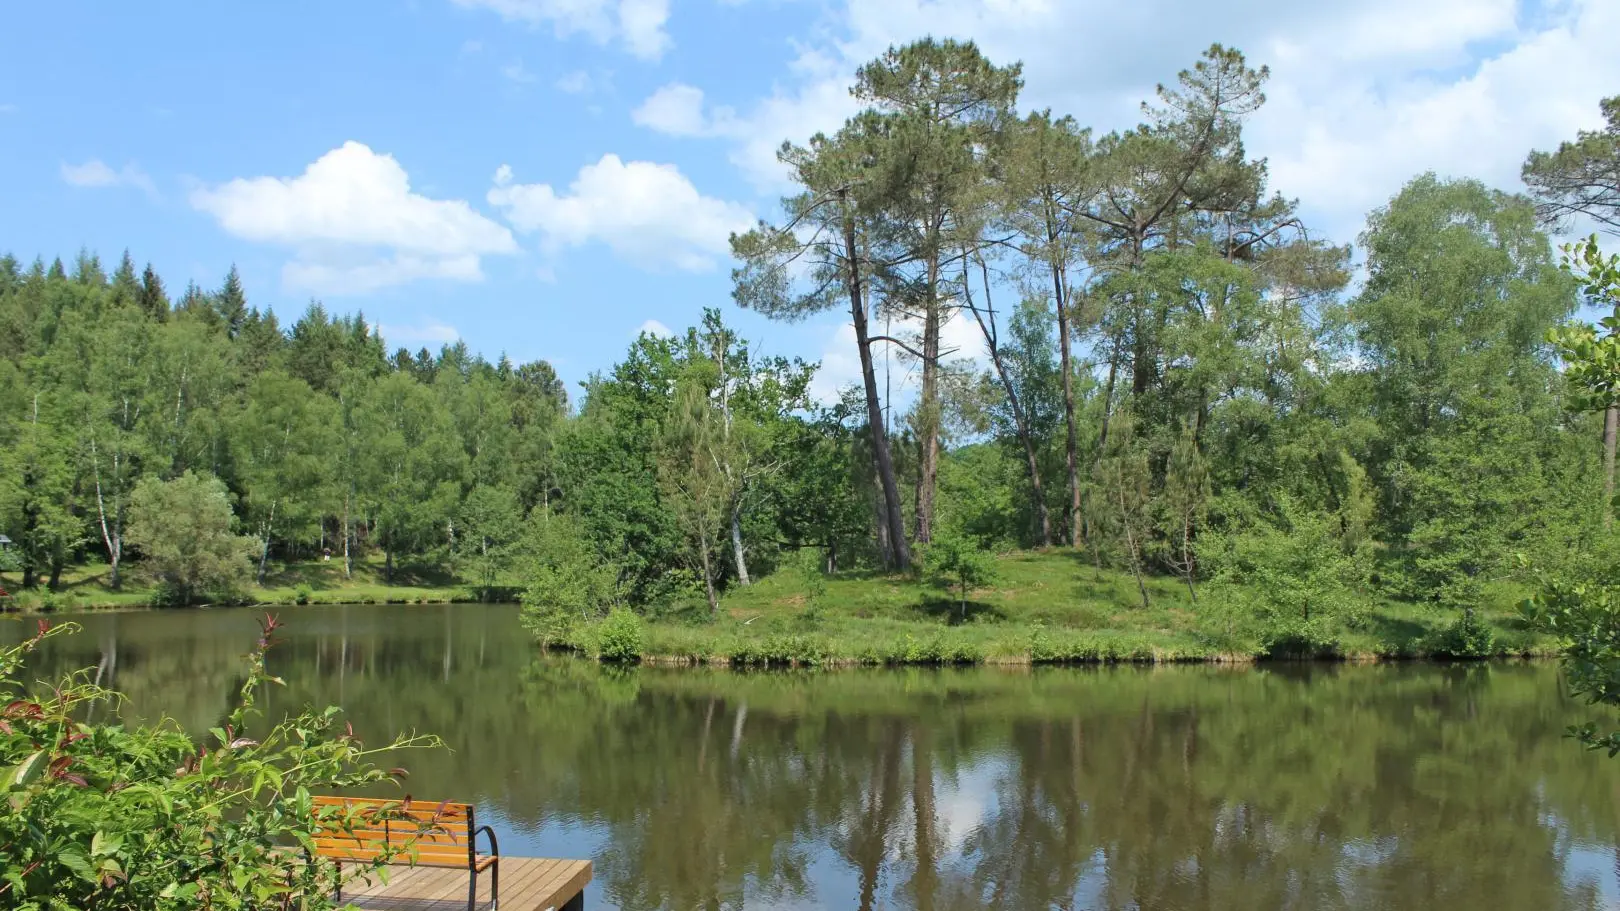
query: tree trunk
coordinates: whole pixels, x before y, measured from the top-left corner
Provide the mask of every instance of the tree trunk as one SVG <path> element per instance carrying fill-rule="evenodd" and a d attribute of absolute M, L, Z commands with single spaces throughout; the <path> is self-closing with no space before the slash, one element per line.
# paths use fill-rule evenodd
<path fill-rule="evenodd" d="M 1614 515 L 1614 501 L 1616 489 L 1616 465 L 1617 431 L 1620 431 L 1620 406 L 1611 406 L 1605 410 L 1603 435 L 1604 485 L 1604 524 L 1606 529 L 1612 527 Z"/>
<path fill-rule="evenodd" d="M 718 614 L 718 600 L 714 585 L 714 575 L 712 569 L 711 548 L 707 537 L 704 533 L 700 538 L 700 551 L 701 567 L 704 578 L 707 602 L 712 616 Z"/>
<path fill-rule="evenodd" d="M 1027 467 L 1032 487 L 1032 496 L 1037 518 L 1040 547 L 1051 547 L 1051 524 L 1032 433 L 1013 384 L 1000 355 L 998 334 L 995 328 L 995 314 L 992 303 L 987 266 L 981 257 L 979 263 L 984 279 L 986 309 L 989 314 L 988 324 L 972 304 L 965 259 L 963 273 L 964 294 L 985 339 L 992 362 L 1005 393 L 1014 419 L 1016 431 L 1025 452 Z"/>
<path fill-rule="evenodd" d="M 1124 536 L 1128 554 L 1144 609 L 1150 606 L 1148 593 L 1145 587 L 1138 544 L 1132 525 L 1125 496 L 1123 482 L 1116 490 L 1120 512 L 1121 529 Z"/>
<path fill-rule="evenodd" d="M 746 563 L 740 526 L 740 503 L 734 503 L 731 511 L 730 522 L 730 532 L 734 558 L 738 574 L 739 584 L 746 587 L 751 583 Z"/>
<path fill-rule="evenodd" d="M 60 586 L 61 575 L 65 567 L 65 555 L 59 550 L 53 554 L 50 562 L 47 588 L 52 591 L 58 590 Z"/>
<path fill-rule="evenodd" d="M 353 493 L 352 484 L 345 498 L 343 521 L 343 542 L 344 570 L 346 579 L 352 578 L 352 526 L 351 503 Z"/>
<path fill-rule="evenodd" d="M 848 270 L 846 278 L 866 394 L 869 425 L 872 438 L 874 460 L 884 498 L 886 525 L 890 540 L 891 569 L 909 570 L 911 562 L 909 547 L 906 539 L 901 502 L 885 430 L 883 413 L 879 400 L 859 271 L 854 220 L 846 211 L 844 222 L 845 253 Z"/>
<path fill-rule="evenodd" d="M 940 408 L 938 386 L 941 323 L 939 302 L 937 298 L 938 266 L 936 256 L 931 258 L 928 267 L 924 321 L 922 371 L 918 410 L 921 419 L 919 429 L 919 468 L 917 486 L 915 532 L 918 543 L 928 543 L 931 539 L 934 515 L 938 473 Z"/>
<path fill-rule="evenodd" d="M 385 566 L 385 584 L 393 585 L 394 551 L 392 533 L 384 534 Z"/>
<path fill-rule="evenodd" d="M 1073 382 L 1072 352 L 1072 335 L 1068 312 L 1068 303 L 1062 269 L 1055 258 L 1051 263 L 1051 269 L 1058 324 L 1060 348 L 1060 363 L 1066 431 L 1066 463 L 1069 517 L 1070 546 L 1078 548 L 1084 544 L 1081 490 L 1078 478 L 1078 439 Z"/>
<path fill-rule="evenodd" d="M 110 525 L 106 507 L 100 473 L 96 442 L 93 436 L 90 442 L 99 525 L 108 555 L 109 565 L 109 587 L 116 590 L 120 587 L 120 567 L 122 547 L 121 530 L 121 510 L 116 502 Z M 114 471 L 116 476 L 118 466 L 118 458 L 114 456 Z"/>
<path fill-rule="evenodd" d="M 273 500 L 269 516 L 263 528 L 263 541 L 257 573 L 257 584 L 262 587 L 266 572 L 268 554 L 270 547 L 274 516 L 277 505 Z"/>

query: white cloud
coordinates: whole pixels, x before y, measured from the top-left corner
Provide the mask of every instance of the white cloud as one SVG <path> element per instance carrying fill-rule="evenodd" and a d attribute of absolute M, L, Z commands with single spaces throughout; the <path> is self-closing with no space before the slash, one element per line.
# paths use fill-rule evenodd
<path fill-rule="evenodd" d="M 626 162 L 610 153 L 594 164 L 584 166 L 566 190 L 561 193 L 548 184 L 518 184 L 509 166 L 501 165 L 487 198 L 519 232 L 541 234 L 542 249 L 551 255 L 594 242 L 604 243 L 620 258 L 645 267 L 670 267 L 691 272 L 713 269 L 717 259 L 727 254 L 730 233 L 750 229 L 754 220 L 747 207 L 704 195 L 673 165 L 639 161 Z"/>
<path fill-rule="evenodd" d="M 658 60 L 671 44 L 665 28 L 669 17 L 669 0 L 453 0 L 461 7 L 489 9 L 505 19 L 534 26 L 549 25 L 560 39 L 580 33 L 601 44 L 619 41 L 634 56 L 647 60 Z"/>
<path fill-rule="evenodd" d="M 192 206 L 215 217 L 225 231 L 243 239 L 287 246 L 295 250 L 295 259 L 284 268 L 283 279 L 291 287 L 335 293 L 358 293 L 427 277 L 474 282 L 482 277 L 481 256 L 517 252 L 517 245 L 509 229 L 473 210 L 465 201 L 432 199 L 412 192 L 407 173 L 392 156 L 377 153 L 361 143 L 351 141 L 315 160 L 300 176 L 241 178 L 191 192 Z"/>
<path fill-rule="evenodd" d="M 593 81 L 589 73 L 584 70 L 575 70 L 557 79 L 554 84 L 555 89 L 566 94 L 580 95 L 589 93 L 593 87 Z"/>
<path fill-rule="evenodd" d="M 1130 127 L 1141 117 L 1137 104 L 1192 63 L 1213 38 L 1242 49 L 1254 64 L 1270 64 L 1269 104 L 1252 121 L 1247 142 L 1249 154 L 1270 159 L 1274 188 L 1301 199 L 1314 229 L 1338 240 L 1353 240 L 1367 209 L 1390 198 L 1409 177 L 1428 169 L 1516 188 L 1518 168 L 1530 148 L 1545 148 L 1601 121 L 1596 102 L 1620 82 L 1620 58 L 1612 53 L 1612 36 L 1620 32 L 1620 4 L 1610 0 L 1443 0 L 1305 4 L 1284 0 L 1237 0 L 1220 4 L 1183 0 L 1145 0 L 1130 5 L 1090 0 L 842 0 L 803 42 L 782 81 L 753 103 L 705 108 L 700 89 L 677 84 L 661 88 L 637 110 L 636 123 L 668 134 L 728 139 L 730 160 L 761 189 L 780 192 L 786 176 L 773 157 L 783 139 L 801 143 L 817 130 L 834 131 L 857 106 L 847 93 L 856 67 L 890 47 L 926 35 L 972 38 L 994 62 L 1024 62 L 1023 106 L 1069 112 L 1101 131 Z"/>
<path fill-rule="evenodd" d="M 507 79 L 513 82 L 523 84 L 533 83 L 537 81 L 537 76 L 527 69 L 520 59 L 502 67 L 500 73 Z"/>
<path fill-rule="evenodd" d="M 455 342 L 461 337 L 459 331 L 454 327 L 432 320 L 414 325 L 378 324 L 377 330 L 389 344 L 397 346 L 435 343 L 443 345 Z"/>
<path fill-rule="evenodd" d="M 676 334 L 667 325 L 655 319 L 650 319 L 641 324 L 637 331 L 638 337 L 643 334 L 664 338 L 672 338 Z"/>
<path fill-rule="evenodd" d="M 658 89 L 632 113 L 632 120 L 638 125 L 672 136 L 697 136 L 710 135 L 718 130 L 729 118 L 717 117 L 718 123 L 712 123 L 704 112 L 704 93 L 700 89 L 682 83 L 671 83 Z"/>
<path fill-rule="evenodd" d="M 788 176 L 776 156 L 783 140 L 802 142 L 818 131 L 833 132 L 859 107 L 848 91 L 848 79 L 826 76 L 812 80 L 796 90 L 776 89 L 744 116 L 727 106 L 706 107 L 703 90 L 681 83 L 670 83 L 653 92 L 631 115 L 635 123 L 658 132 L 681 137 L 716 137 L 732 140 L 734 144 L 728 158 L 757 187 L 763 190 L 783 189 Z"/>
<path fill-rule="evenodd" d="M 131 162 L 116 171 L 101 160 L 92 158 L 80 165 L 60 164 L 60 175 L 65 182 L 73 186 L 87 188 L 133 187 L 141 190 L 154 198 L 159 194 L 151 177 Z"/>

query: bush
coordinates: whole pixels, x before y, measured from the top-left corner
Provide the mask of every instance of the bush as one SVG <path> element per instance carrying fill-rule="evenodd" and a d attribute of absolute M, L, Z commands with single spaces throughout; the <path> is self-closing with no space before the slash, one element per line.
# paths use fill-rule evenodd
<path fill-rule="evenodd" d="M 640 659 L 644 645 L 644 627 L 642 619 L 628 608 L 614 608 L 597 627 L 597 654 L 601 660 L 634 663 Z"/>
<path fill-rule="evenodd" d="M 372 764 L 381 753 L 430 741 L 402 738 L 379 750 L 365 748 L 342 723 L 339 710 L 307 711 L 249 736 L 256 689 L 281 682 L 266 675 L 263 657 L 276 623 L 267 617 L 263 637 L 251 656 L 247 677 L 225 722 L 200 744 L 171 724 L 136 727 L 80 723 L 89 704 L 121 698 L 88 682 L 82 671 L 36 697 L 23 686 L 25 659 L 44 639 L 75 627 L 46 628 L 23 645 L 0 651 L 0 703 L 6 703 L 0 745 L 8 812 L 0 815 L 0 889 L 6 907 L 34 911 L 74 908 L 138 909 L 332 909 L 337 887 L 366 875 L 411 847 L 409 840 L 370 863 L 308 865 L 290 846 L 312 847 L 316 829 L 340 824 L 337 808 L 316 810 L 310 794 L 374 784 L 404 771 L 382 772 Z"/>
<path fill-rule="evenodd" d="M 580 624 L 601 615 L 620 600 L 619 567 L 603 558 L 576 521 L 566 516 L 554 516 L 532 524 L 525 545 L 528 566 L 526 585 L 521 597 L 523 622 L 544 645 L 571 641 Z"/>
<path fill-rule="evenodd" d="M 1498 652 L 1495 634 L 1489 626 L 1479 621 L 1475 610 L 1467 610 L 1460 618 L 1436 634 L 1428 650 L 1435 656 L 1456 658 L 1479 658 L 1492 656 Z"/>
<path fill-rule="evenodd" d="M 153 599 L 160 604 L 186 605 L 205 594 L 228 595 L 250 575 L 251 552 L 258 546 L 254 539 L 233 534 L 234 517 L 225 485 L 215 477 L 187 472 L 172 480 L 145 479 L 135 488 L 131 500 L 127 540 L 143 554 L 145 564 L 157 577 L 161 586 Z"/>

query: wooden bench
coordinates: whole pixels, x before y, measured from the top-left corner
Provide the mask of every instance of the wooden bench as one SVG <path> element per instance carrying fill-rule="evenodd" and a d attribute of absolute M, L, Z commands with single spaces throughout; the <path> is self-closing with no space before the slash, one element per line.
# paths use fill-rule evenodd
<path fill-rule="evenodd" d="M 477 826 L 471 804 L 388 799 L 332 797 L 313 797 L 314 805 L 323 821 L 314 838 L 317 856 L 334 862 L 373 863 L 377 861 L 400 865 L 464 868 L 469 871 L 468 910 L 475 911 L 478 876 L 488 869 L 491 875 L 491 909 L 499 908 L 499 850 L 495 834 L 489 825 Z M 486 834 L 490 851 L 482 855 L 475 849 L 478 834 Z"/>

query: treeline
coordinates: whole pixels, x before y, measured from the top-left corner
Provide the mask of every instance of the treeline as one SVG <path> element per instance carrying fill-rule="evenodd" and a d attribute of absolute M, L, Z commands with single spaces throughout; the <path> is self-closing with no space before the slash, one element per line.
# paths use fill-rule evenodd
<path fill-rule="evenodd" d="M 382 551 L 391 570 L 396 555 L 441 552 L 470 566 L 481 558 L 484 538 L 505 540 L 522 515 L 544 505 L 553 477 L 551 443 L 568 409 L 563 386 L 547 363 L 488 363 L 457 343 L 437 353 L 389 352 L 363 316 L 332 316 L 317 302 L 285 330 L 273 313 L 251 306 L 233 268 L 217 291 L 189 287 L 173 304 L 151 267 L 139 274 L 127 253 L 109 278 L 96 256 L 82 252 L 72 267 L 0 258 L 0 525 L 11 538 L 25 587 L 42 580 L 54 588 L 67 566 L 91 556 L 106 563 L 108 585 L 119 586 L 130 550 L 125 541 L 133 495 L 143 481 L 176 479 L 188 472 L 220 478 L 228 489 L 240 530 L 260 542 L 254 555 L 261 581 L 269 557 L 354 559 L 364 550 Z"/>
<path fill-rule="evenodd" d="M 854 320 L 863 379 L 836 403 L 810 400 L 811 364 L 759 355 L 712 311 L 678 338 L 640 337 L 621 363 L 588 379 L 575 409 L 549 364 L 489 363 L 461 346 L 392 354 L 367 322 L 312 306 L 289 328 L 250 304 L 233 270 L 216 291 L 190 287 L 172 303 L 158 275 L 125 257 L 110 277 L 93 254 L 72 264 L 0 260 L 0 526 L 13 540 L 26 585 L 54 584 L 76 560 L 101 559 L 119 585 L 130 501 L 139 485 L 204 474 L 222 481 L 240 531 L 253 537 L 260 581 L 271 559 L 383 557 L 386 576 L 400 558 L 446 566 L 485 590 L 516 583 L 568 615 L 717 598 L 799 554 L 819 569 L 910 568 L 916 547 L 934 565 L 977 550 L 1069 545 L 1099 566 L 1181 578 L 1192 601 L 1211 580 L 1251 593 L 1253 610 L 1311 622 L 1379 595 L 1472 608 L 1528 554 L 1550 569 L 1607 559 L 1615 543 L 1601 486 L 1613 483 L 1614 421 L 1567 393 L 1547 332 L 1570 321 L 1582 298 L 1544 231 L 1547 218 L 1614 211 L 1562 177 L 1618 160 L 1615 126 L 1530 158 L 1526 173 L 1540 201 L 1422 174 L 1369 218 L 1358 253 L 1316 237 L 1243 146 L 1243 120 L 1261 106 L 1266 72 L 1218 45 L 1145 108 L 1140 127 L 1102 136 L 1050 111 L 1018 115 L 1019 67 L 992 65 L 970 44 L 927 40 L 893 50 L 860 70 L 852 92 L 867 105 L 838 132 L 781 152 L 803 191 L 785 200 L 785 218 L 734 238 L 736 302 L 786 320 L 840 308 Z M 943 348 L 943 328 L 955 318 L 978 328 L 988 357 L 972 361 Z M 892 401 L 878 368 L 888 354 L 919 379 L 914 400 Z"/>
<path fill-rule="evenodd" d="M 1547 333 L 1573 317 L 1581 296 L 1542 229 L 1571 213 L 1617 224 L 1612 175 L 1620 172 L 1620 102 L 1605 103 L 1610 128 L 1529 158 L 1524 175 L 1539 199 L 1495 191 L 1477 182 L 1420 175 L 1368 219 L 1357 265 L 1349 249 L 1313 236 L 1294 202 L 1270 191 L 1266 163 L 1245 153 L 1243 122 L 1263 104 L 1267 72 L 1217 44 L 1147 104 L 1139 127 L 1102 136 L 1052 111 L 1019 114 L 1020 68 L 987 61 L 973 44 L 928 39 L 892 50 L 858 70 L 851 92 L 865 107 L 838 131 L 780 151 L 800 191 L 784 199 L 784 217 L 733 239 L 737 303 L 785 320 L 845 308 L 855 324 L 875 485 L 881 494 L 876 538 L 883 563 L 906 568 L 911 545 L 964 534 L 982 543 L 1068 544 L 1137 574 L 1176 573 L 1195 599 L 1201 580 L 1253 583 L 1266 606 L 1308 618 L 1347 591 L 1472 606 L 1522 551 L 1558 566 L 1611 545 L 1599 461 L 1613 490 L 1614 423 L 1571 407 Z M 887 414 L 874 365 L 888 349 L 919 371 L 919 398 L 906 415 Z M 980 328 L 991 370 L 963 364 L 942 348 L 943 327 L 961 317 Z M 912 331 L 876 334 L 879 318 Z"/>

